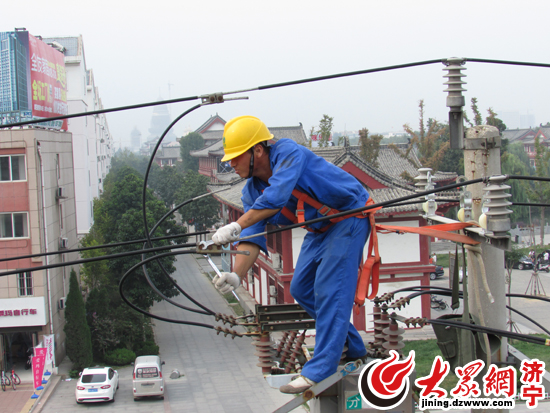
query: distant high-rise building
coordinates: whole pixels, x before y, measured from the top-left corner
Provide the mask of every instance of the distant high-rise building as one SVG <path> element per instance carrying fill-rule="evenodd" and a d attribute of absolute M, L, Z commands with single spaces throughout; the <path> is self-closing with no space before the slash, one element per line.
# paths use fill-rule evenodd
<path fill-rule="evenodd" d="M 524 115 L 520 115 L 520 128 L 524 129 L 525 128 L 529 128 L 534 127 L 536 126 L 535 121 L 535 116 L 532 114 L 528 114 Z"/>
<path fill-rule="evenodd" d="M 149 130 L 149 135 L 147 139 L 148 142 L 153 141 L 157 141 L 162 135 L 171 122 L 171 117 L 167 105 L 158 105 L 154 107 Z M 163 139 L 163 143 L 172 142 L 176 140 L 176 136 L 171 129 Z M 157 100 L 161 101 L 162 97 Z"/>
<path fill-rule="evenodd" d="M 27 32 L 0 32 L 0 60 L 2 63 L 0 69 L 0 112 L 16 112 L 30 110 L 30 92 L 28 89 L 28 79 L 31 75 L 27 71 L 28 66 L 29 50 Z M 16 119 L 11 119 L 10 123 Z"/>
<path fill-rule="evenodd" d="M 131 133 L 130 140 L 131 148 L 132 152 L 139 152 L 141 145 L 141 133 L 137 128 L 135 126 Z"/>

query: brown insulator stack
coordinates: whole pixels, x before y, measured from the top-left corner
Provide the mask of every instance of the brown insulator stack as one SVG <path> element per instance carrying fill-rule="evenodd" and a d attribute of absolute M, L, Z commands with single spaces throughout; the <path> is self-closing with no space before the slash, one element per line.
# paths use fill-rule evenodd
<path fill-rule="evenodd" d="M 271 371 L 271 369 L 275 364 L 273 360 L 275 353 L 273 347 L 274 343 L 270 339 L 269 333 L 262 333 L 259 339 L 252 342 L 252 345 L 256 346 L 256 351 L 255 355 L 259 357 L 259 363 L 256 365 L 262 368 L 262 374 L 269 374 Z"/>
<path fill-rule="evenodd" d="M 403 329 L 399 328 L 396 320 L 392 319 L 388 327 L 383 330 L 383 333 L 386 337 L 386 341 L 383 345 L 385 355 L 389 356 L 389 350 L 394 350 L 398 352 L 401 357 L 402 355 L 402 350 L 405 345 L 403 342 L 403 338 L 402 334 L 406 331 Z"/>
<path fill-rule="evenodd" d="M 285 369 L 285 373 L 288 374 L 292 372 L 296 371 L 296 366 L 298 363 L 298 357 L 302 352 L 302 346 L 305 342 L 305 338 L 306 330 L 299 336 L 294 345 L 286 366 Z"/>
<path fill-rule="evenodd" d="M 378 320 L 374 320 L 374 342 L 372 343 L 372 347 L 375 353 L 375 355 L 380 356 L 383 354 L 384 350 L 383 345 L 386 340 L 386 336 L 382 331 L 390 325 L 390 321 L 388 311 L 388 307 L 385 303 L 380 306 L 380 312 Z"/>
<path fill-rule="evenodd" d="M 286 342 L 281 352 L 280 357 L 280 366 L 282 367 L 284 364 L 289 358 L 292 353 L 292 349 L 294 345 L 296 339 L 297 333 L 297 331 L 291 331 L 287 338 Z"/>
<path fill-rule="evenodd" d="M 285 345 L 289 335 L 289 333 L 288 331 L 284 331 L 282 336 L 277 347 L 276 352 L 276 356 L 279 357 Z"/>

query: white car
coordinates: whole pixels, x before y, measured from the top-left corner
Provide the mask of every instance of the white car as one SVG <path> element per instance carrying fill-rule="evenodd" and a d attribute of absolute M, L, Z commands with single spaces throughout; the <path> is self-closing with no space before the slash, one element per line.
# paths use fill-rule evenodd
<path fill-rule="evenodd" d="M 115 393 L 119 386 L 119 379 L 117 371 L 109 367 L 94 367 L 92 368 L 85 368 L 80 374 L 75 391 L 76 402 L 81 403 L 88 402 L 115 401 Z"/>

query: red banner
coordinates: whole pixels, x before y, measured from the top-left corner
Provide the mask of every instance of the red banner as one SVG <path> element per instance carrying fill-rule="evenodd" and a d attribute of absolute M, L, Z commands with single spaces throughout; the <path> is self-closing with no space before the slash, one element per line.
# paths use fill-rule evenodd
<path fill-rule="evenodd" d="M 32 113 L 34 118 L 44 118 L 64 115 L 68 114 L 67 96 L 66 89 L 66 75 L 64 61 L 64 55 L 42 41 L 29 34 L 29 50 L 31 81 L 32 101 Z M 67 120 L 57 122 L 62 130 L 67 130 Z"/>
<path fill-rule="evenodd" d="M 34 389 L 36 389 L 42 385 L 42 378 L 44 370 L 47 348 L 34 348 L 34 356 L 32 360 L 33 377 Z"/>

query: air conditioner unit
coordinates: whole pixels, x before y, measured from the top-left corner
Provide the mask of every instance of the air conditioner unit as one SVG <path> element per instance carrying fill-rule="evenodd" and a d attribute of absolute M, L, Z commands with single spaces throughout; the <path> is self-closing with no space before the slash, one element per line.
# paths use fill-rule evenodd
<path fill-rule="evenodd" d="M 271 254 L 272 264 L 274 269 L 281 269 L 282 263 L 280 254 L 276 253 L 272 253 L 274 254 Z"/>
<path fill-rule="evenodd" d="M 56 199 L 63 199 L 67 198 L 66 192 L 64 188 L 62 187 L 58 187 L 56 190 Z"/>
<path fill-rule="evenodd" d="M 270 305 L 275 305 L 277 304 L 277 300 L 276 297 L 270 297 L 269 299 Z"/>
<path fill-rule="evenodd" d="M 67 297 L 63 297 L 59 299 L 58 306 L 60 310 L 65 308 L 66 304 Z"/>
<path fill-rule="evenodd" d="M 277 290 L 276 286 L 272 285 L 270 285 L 269 288 L 269 295 L 272 297 L 276 297 L 277 295 Z"/>
<path fill-rule="evenodd" d="M 69 242 L 68 238 L 66 238 L 62 237 L 61 239 L 60 237 L 59 245 L 60 249 L 68 249 L 69 247 Z"/>

